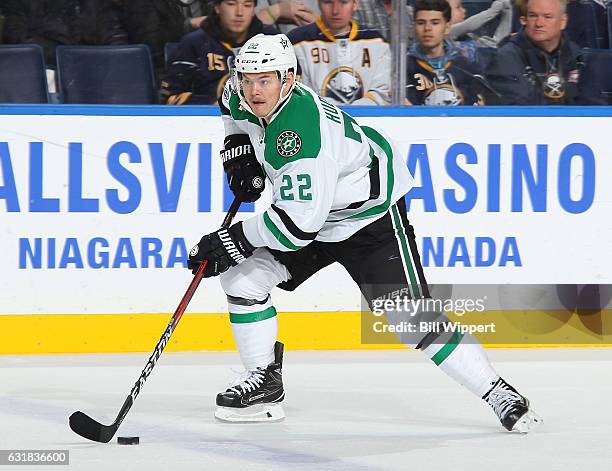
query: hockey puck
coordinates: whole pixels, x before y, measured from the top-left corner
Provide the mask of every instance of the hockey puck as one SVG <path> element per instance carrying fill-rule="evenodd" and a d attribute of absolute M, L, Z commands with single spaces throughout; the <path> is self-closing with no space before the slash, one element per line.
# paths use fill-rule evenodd
<path fill-rule="evenodd" d="M 139 439 L 138 435 L 133 437 L 118 437 L 117 440 L 118 444 L 125 445 L 138 445 L 139 443 Z"/>

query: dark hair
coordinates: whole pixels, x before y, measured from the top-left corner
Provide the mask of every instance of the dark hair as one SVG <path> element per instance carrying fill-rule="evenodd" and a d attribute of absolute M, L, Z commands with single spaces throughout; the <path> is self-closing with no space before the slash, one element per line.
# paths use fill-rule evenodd
<path fill-rule="evenodd" d="M 450 21 L 451 15 L 451 8 L 447 0 L 417 0 L 414 12 L 414 17 L 420 11 L 439 11 L 443 13 L 443 16 L 447 22 Z"/>

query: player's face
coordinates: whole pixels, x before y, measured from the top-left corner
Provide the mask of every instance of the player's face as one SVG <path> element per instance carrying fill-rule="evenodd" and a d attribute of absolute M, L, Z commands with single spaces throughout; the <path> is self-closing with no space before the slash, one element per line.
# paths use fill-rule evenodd
<path fill-rule="evenodd" d="M 220 18 L 220 24 L 223 29 L 234 35 L 244 34 L 248 29 L 251 22 L 255 14 L 255 4 L 254 0 L 224 0 L 214 7 Z"/>
<path fill-rule="evenodd" d="M 451 14 L 450 25 L 454 24 L 459 23 L 465 20 L 466 16 L 466 11 L 462 4 L 462 0 L 447 0 L 449 5 L 451 8 Z"/>
<path fill-rule="evenodd" d="M 262 118 L 267 116 L 271 113 L 279 98 L 282 86 L 281 82 L 276 72 L 268 72 L 264 73 L 251 74 L 247 73 L 243 74 L 241 83 L 244 97 L 256 116 Z M 289 87 L 293 78 L 290 72 L 289 83 L 284 86 Z"/>
<path fill-rule="evenodd" d="M 415 35 L 417 40 L 424 49 L 430 50 L 442 45 L 445 35 L 450 31 L 450 23 L 445 20 L 442 12 L 438 11 L 419 11 L 416 13 L 415 24 Z"/>
<path fill-rule="evenodd" d="M 560 41 L 562 33 L 566 26 L 567 22 L 567 16 L 562 10 L 561 5 L 559 0 L 529 0 L 527 7 L 527 15 L 525 29 L 527 35 L 533 43 L 542 48 L 549 51 L 554 50 L 558 45 Z"/>
<path fill-rule="evenodd" d="M 348 29 L 354 13 L 359 5 L 358 0 L 319 0 L 319 5 L 323 21 L 332 34 L 344 33 Z"/>

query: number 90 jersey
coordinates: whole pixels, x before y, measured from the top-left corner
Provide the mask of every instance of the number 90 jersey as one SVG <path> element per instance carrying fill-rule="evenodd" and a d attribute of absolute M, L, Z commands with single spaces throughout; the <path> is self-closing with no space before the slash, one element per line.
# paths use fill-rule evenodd
<path fill-rule="evenodd" d="M 298 83 L 289 97 L 267 123 L 241 108 L 239 98 L 228 81 L 219 101 L 226 134 L 248 134 L 256 155 L 272 185 L 272 204 L 264 212 L 244 221 L 243 226 L 246 237 L 254 246 L 286 251 L 299 250 L 314 240 L 326 242 L 338 242 L 346 239 L 362 228 L 383 216 L 392 204 L 405 195 L 414 183 L 403 157 L 394 147 L 391 141 L 373 128 L 358 125 L 355 119 L 315 94 L 310 88 Z"/>
<path fill-rule="evenodd" d="M 332 103 L 340 105 L 388 105 L 390 101 L 390 85 L 391 73 L 390 46 L 378 32 L 368 27 L 361 26 L 355 22 L 351 22 L 351 29 L 346 38 L 335 38 L 319 16 L 316 22 L 292 30 L 288 36 L 294 47 L 297 59 L 301 81 Z"/>

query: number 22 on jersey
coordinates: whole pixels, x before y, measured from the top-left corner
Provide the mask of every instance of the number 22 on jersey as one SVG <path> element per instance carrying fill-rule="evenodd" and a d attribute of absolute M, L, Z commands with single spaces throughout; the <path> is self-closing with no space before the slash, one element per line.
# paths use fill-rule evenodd
<path fill-rule="evenodd" d="M 308 201 L 312 200 L 311 183 L 311 176 L 308 174 L 300 174 L 294 177 L 290 175 L 283 175 L 282 180 L 282 185 L 280 188 L 280 194 L 281 200 L 299 200 Z M 295 180 L 296 185 L 293 184 Z"/>

